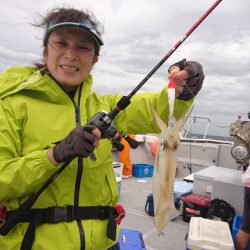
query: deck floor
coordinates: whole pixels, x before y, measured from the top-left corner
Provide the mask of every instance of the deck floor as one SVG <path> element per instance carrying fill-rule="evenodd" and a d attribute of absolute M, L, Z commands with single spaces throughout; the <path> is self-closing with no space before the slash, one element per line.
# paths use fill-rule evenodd
<path fill-rule="evenodd" d="M 125 207 L 126 211 L 126 217 L 122 220 L 121 228 L 137 230 L 142 232 L 143 237 L 146 249 L 149 250 L 186 250 L 186 240 L 185 240 L 187 233 L 189 224 L 182 220 L 182 208 L 180 208 L 179 213 L 176 218 L 172 221 L 168 223 L 164 230 L 162 235 L 158 236 L 154 228 L 153 223 L 153 217 L 148 215 L 145 211 L 145 206 L 148 194 L 152 193 L 152 178 L 138 178 L 133 177 L 126 179 L 122 179 L 121 186 L 120 201 L 118 202 Z"/>

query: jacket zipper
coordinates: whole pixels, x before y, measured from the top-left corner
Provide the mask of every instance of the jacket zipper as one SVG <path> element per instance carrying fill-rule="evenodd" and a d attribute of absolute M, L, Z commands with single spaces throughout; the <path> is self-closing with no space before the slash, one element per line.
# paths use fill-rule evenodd
<path fill-rule="evenodd" d="M 79 205 L 79 201 L 80 187 L 83 171 L 83 159 L 79 158 L 78 159 L 78 165 L 76 179 L 75 185 L 74 200 L 74 206 L 78 207 Z M 83 82 L 80 86 L 79 89 L 78 100 L 77 104 L 75 103 L 74 98 L 61 87 L 61 86 L 51 74 L 49 72 L 49 75 L 58 85 L 69 97 L 73 104 L 75 109 L 75 115 L 76 125 L 81 125 L 80 107 L 81 91 L 82 93 Z M 82 225 L 81 220 L 77 220 L 77 223 L 80 236 L 80 250 L 85 250 L 85 235 L 84 230 Z"/>
<path fill-rule="evenodd" d="M 82 158 L 78 158 L 78 165 L 76 179 L 75 185 L 74 200 L 74 206 L 78 207 L 79 205 L 80 186 L 83 172 L 83 160 Z M 76 125 L 81 125 L 80 105 L 81 93 L 83 84 L 81 84 L 79 89 L 78 100 L 77 105 L 75 102 L 73 98 L 72 99 L 75 109 L 75 113 Z M 81 250 L 85 250 L 85 235 L 84 230 L 82 225 L 81 220 L 77 220 L 77 223 L 80 236 L 80 248 Z"/>
<path fill-rule="evenodd" d="M 80 191 L 80 187 L 83 171 L 83 160 L 82 158 L 78 158 L 78 165 L 76 179 L 75 183 L 74 198 L 74 206 L 77 207 L 79 206 L 79 199 Z M 83 83 L 80 85 L 78 98 L 77 105 L 76 102 L 75 103 L 74 98 L 62 88 L 67 95 L 68 95 L 72 102 L 74 106 L 75 110 L 75 117 L 76 125 L 80 126 L 81 124 L 80 105 L 81 93 L 83 85 Z M 76 220 L 80 236 L 80 250 L 85 250 L 85 235 L 84 230 L 82 225 L 81 220 Z M 61 87 L 59 84 L 58 85 Z"/>

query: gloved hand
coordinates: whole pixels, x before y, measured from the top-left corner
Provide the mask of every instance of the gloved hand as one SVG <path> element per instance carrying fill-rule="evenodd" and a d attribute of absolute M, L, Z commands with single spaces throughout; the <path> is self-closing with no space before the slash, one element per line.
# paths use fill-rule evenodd
<path fill-rule="evenodd" d="M 55 161 L 59 163 L 71 160 L 75 157 L 79 157 L 86 158 L 93 152 L 99 141 L 101 137 L 102 136 L 97 133 L 93 134 L 92 131 L 97 128 L 94 126 L 89 125 L 84 127 L 82 126 L 78 126 L 73 129 L 63 140 L 56 144 L 56 146 L 52 149 L 52 153 Z"/>
<path fill-rule="evenodd" d="M 201 88 L 205 77 L 204 76 L 203 70 L 201 64 L 197 62 L 193 61 L 189 61 L 187 62 L 185 58 L 169 67 L 169 71 L 170 75 L 174 78 L 176 85 L 177 98 L 183 100 L 188 100 L 192 98 L 197 95 L 197 94 Z"/>

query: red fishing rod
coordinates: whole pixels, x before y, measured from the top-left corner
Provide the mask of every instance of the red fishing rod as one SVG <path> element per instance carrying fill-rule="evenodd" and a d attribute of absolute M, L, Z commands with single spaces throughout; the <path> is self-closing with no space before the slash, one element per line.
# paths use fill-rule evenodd
<path fill-rule="evenodd" d="M 122 110 L 126 108 L 130 103 L 130 100 L 136 93 L 145 83 L 160 67 L 163 63 L 167 61 L 167 60 L 177 49 L 193 32 L 206 18 L 218 5 L 222 0 L 218 0 L 197 20 L 196 22 L 185 34 L 183 38 L 178 41 L 170 50 L 161 60 L 144 78 L 132 91 L 128 96 L 125 96 L 118 102 L 116 107 L 113 109 L 109 115 L 113 120 L 117 114 Z"/>

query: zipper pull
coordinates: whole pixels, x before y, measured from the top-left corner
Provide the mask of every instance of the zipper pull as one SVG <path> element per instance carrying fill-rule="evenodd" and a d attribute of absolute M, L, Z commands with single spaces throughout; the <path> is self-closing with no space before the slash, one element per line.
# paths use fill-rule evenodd
<path fill-rule="evenodd" d="M 80 125 L 80 106 L 79 105 L 75 105 L 76 120 L 76 124 L 79 125 Z"/>

